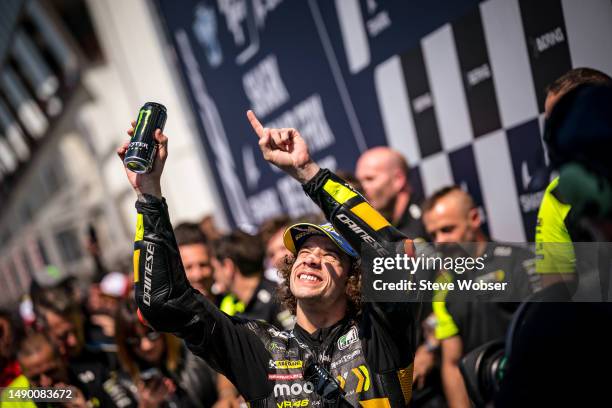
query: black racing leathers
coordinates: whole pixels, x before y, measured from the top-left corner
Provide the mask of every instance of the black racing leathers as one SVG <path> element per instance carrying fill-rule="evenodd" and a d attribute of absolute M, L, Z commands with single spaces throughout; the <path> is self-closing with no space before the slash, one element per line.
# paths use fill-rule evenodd
<path fill-rule="evenodd" d="M 306 378 L 305 371 L 314 362 L 325 368 L 343 389 L 346 395 L 340 406 L 367 407 L 396 407 L 408 405 L 411 395 L 412 363 L 416 346 L 416 303 L 365 303 L 360 313 L 348 316 L 331 327 L 309 334 L 298 326 L 290 331 L 282 331 L 264 322 L 231 317 L 221 312 L 188 284 L 173 234 L 165 202 L 147 195 L 147 202 L 137 202 L 138 220 L 134 255 L 136 298 L 142 316 L 157 330 L 171 332 L 183 338 L 192 351 L 203 358 L 216 370 L 227 376 L 253 407 L 335 406 L 317 394 L 311 377 Z M 403 255 L 405 248 L 412 251 L 412 245 L 359 195 L 328 170 L 321 170 L 303 189 L 321 208 L 327 217 L 357 251 L 362 249 L 362 244 L 375 250 L 393 247 Z"/>

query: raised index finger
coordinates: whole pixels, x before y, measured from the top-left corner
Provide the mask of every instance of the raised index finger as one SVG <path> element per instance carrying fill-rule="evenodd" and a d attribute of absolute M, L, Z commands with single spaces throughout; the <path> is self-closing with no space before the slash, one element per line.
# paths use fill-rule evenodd
<path fill-rule="evenodd" d="M 263 135 L 263 127 L 259 120 L 257 118 L 255 114 L 252 110 L 248 110 L 247 113 L 247 117 L 254 131 L 255 131 L 260 139 Z"/>

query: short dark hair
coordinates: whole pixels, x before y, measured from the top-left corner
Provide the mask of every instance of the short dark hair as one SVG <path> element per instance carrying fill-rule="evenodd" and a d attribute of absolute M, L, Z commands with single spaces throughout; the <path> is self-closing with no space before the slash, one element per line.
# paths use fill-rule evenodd
<path fill-rule="evenodd" d="M 216 242 L 214 251 L 215 255 L 219 260 L 230 259 L 238 268 L 243 276 L 250 276 L 261 275 L 263 271 L 264 252 L 262 243 L 259 237 L 250 235 L 240 230 L 236 230 L 229 234 L 224 236 Z"/>
<path fill-rule="evenodd" d="M 463 191 L 460 186 L 456 185 L 451 185 L 442 188 L 436 191 L 423 202 L 422 207 L 422 211 L 423 213 L 431 211 L 438 201 L 444 197 L 456 191 Z M 476 207 L 471 196 L 468 194 L 470 201 L 469 205 L 471 209 Z"/>
<path fill-rule="evenodd" d="M 208 240 L 204 234 L 199 228 L 198 224 L 189 222 L 185 222 L 180 224 L 174 228 L 174 233 L 177 244 L 179 246 L 195 244 L 199 244 L 208 245 Z"/>
<path fill-rule="evenodd" d="M 122 369 L 130 375 L 133 381 L 138 381 L 140 375 L 142 362 L 128 343 L 128 338 L 133 337 L 140 337 L 137 332 L 139 326 L 145 327 L 138 318 L 137 306 L 133 298 L 123 300 L 116 312 L 115 316 L 115 343 L 117 346 L 117 358 Z M 161 333 L 165 344 L 165 352 L 163 357 L 165 368 L 171 373 L 175 373 L 180 361 L 182 343 L 179 338 L 169 333 Z"/>
<path fill-rule="evenodd" d="M 587 84 L 600 85 L 612 85 L 612 78 L 606 74 L 595 69 L 584 67 L 572 69 L 564 74 L 549 85 L 545 89 L 547 93 L 552 93 L 557 94 L 561 92 L 566 93 L 581 85 Z"/>
<path fill-rule="evenodd" d="M 9 333 L 0 333 L 0 338 L 9 335 L 10 344 L 7 345 L 7 349 L 0 350 L 0 365 L 2 362 L 2 358 L 5 357 L 14 358 L 16 354 L 18 345 L 25 335 L 25 330 L 21 318 L 16 310 L 8 309 L 0 309 L 0 320 L 5 320 L 8 324 L 8 329 Z"/>
<path fill-rule="evenodd" d="M 42 287 L 36 284 L 32 284 L 30 297 L 31 296 L 35 313 L 38 318 L 43 318 L 43 311 L 50 311 L 61 316 L 68 316 L 71 314 L 81 312 L 80 305 L 74 295 L 74 293 L 71 288 L 64 285 L 60 285 L 51 287 Z"/>
<path fill-rule="evenodd" d="M 45 344 L 50 347 L 55 358 L 59 358 L 60 354 L 56 346 L 53 342 L 45 332 L 32 332 L 22 340 L 19 344 L 17 355 L 18 360 L 20 361 L 24 358 L 28 357 L 35 354 L 39 352 Z"/>

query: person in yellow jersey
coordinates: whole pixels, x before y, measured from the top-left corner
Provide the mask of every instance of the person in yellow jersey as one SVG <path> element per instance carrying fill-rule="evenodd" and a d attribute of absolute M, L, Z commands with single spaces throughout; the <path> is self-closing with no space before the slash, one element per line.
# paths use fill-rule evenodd
<path fill-rule="evenodd" d="M 575 279 L 576 263 L 576 254 L 572 242 L 588 241 L 586 233 L 578 224 L 572 215 L 571 205 L 567 204 L 558 191 L 558 176 L 550 182 L 546 189 L 538 212 L 535 238 L 536 244 L 536 272 L 540 274 L 543 286 L 547 286 L 560 281 L 571 281 Z M 549 118 L 554 107 L 563 95 L 582 85 L 595 84 L 612 85 L 612 78 L 601 71 L 590 68 L 576 68 L 567 72 L 552 83 L 547 89 L 547 96 L 545 102 L 545 117 Z"/>

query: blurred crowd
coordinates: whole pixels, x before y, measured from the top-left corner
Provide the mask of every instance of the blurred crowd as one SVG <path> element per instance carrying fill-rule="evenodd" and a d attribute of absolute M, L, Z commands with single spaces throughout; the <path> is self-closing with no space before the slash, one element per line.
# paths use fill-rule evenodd
<path fill-rule="evenodd" d="M 133 269 L 129 259 L 110 271 L 100 260 L 100 251 L 95 242 L 89 242 L 87 248 L 96 261 L 98 271 L 91 282 L 79 282 L 69 275 L 46 282 L 33 280 L 28 299 L 19 309 L 0 311 L 0 387 L 75 387 L 77 397 L 66 406 L 135 407 L 237 407 L 245 404 L 231 382 L 189 351 L 180 339 L 170 334 L 155 332 L 141 322 L 132 293 Z M 353 172 L 341 171 L 337 173 L 357 190 L 398 229 L 410 238 L 418 238 L 438 244 L 472 243 L 471 256 L 491 255 L 481 275 L 501 270 L 525 275 L 529 285 L 525 289 L 528 295 L 555 281 L 572 279 L 573 270 L 537 270 L 535 254 L 524 249 L 497 243 L 483 231 L 481 214 L 470 194 L 456 186 L 448 186 L 427 197 L 418 197 L 410 186 L 409 165 L 402 155 L 387 147 L 375 147 L 362 154 Z M 228 315 L 264 320 L 283 330 L 290 330 L 294 324 L 294 317 L 278 295 L 287 286 L 280 271 L 291 255 L 283 240 L 285 229 L 298 222 L 320 223 L 324 221 L 318 213 L 298 219 L 281 216 L 263 222 L 256 236 L 238 230 L 225 234 L 216 228 L 213 216 L 207 216 L 198 223 L 182 223 L 174 229 L 182 262 L 191 285 Z M 473 400 L 460 370 L 460 361 L 469 352 L 506 335 L 519 303 L 474 303 L 454 301 L 450 295 L 440 294 L 436 301 L 422 304 L 420 342 L 413 365 L 413 407 L 469 406 Z M 578 69 L 566 74 L 550 87 L 546 105 L 547 118 L 564 95 L 581 86 L 610 86 L 612 81 L 607 75 L 591 69 Z M 437 281 L 448 281 L 455 278 L 439 270 Z M 32 402 L 22 402 L 19 406 L 37 406 Z M 564 215 L 559 215 L 561 224 L 569 222 Z M 452 257 L 452 247 L 444 246 Z"/>

